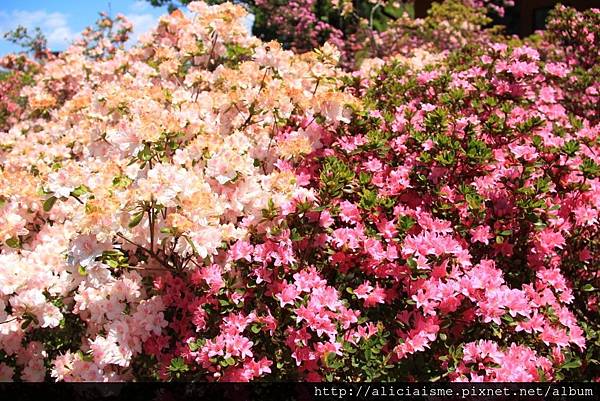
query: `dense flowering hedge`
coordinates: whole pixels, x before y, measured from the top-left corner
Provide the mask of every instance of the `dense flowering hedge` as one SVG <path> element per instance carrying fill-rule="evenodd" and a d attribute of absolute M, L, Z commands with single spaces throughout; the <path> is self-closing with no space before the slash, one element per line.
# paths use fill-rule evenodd
<path fill-rule="evenodd" d="M 238 6 L 192 2 L 188 14 L 177 11 L 161 18 L 158 27 L 128 51 L 122 46 L 130 26 L 122 19 L 118 37 L 101 36 L 112 22 L 108 18 L 67 51 L 40 64 L 19 94 L 22 109 L 1 134 L 0 375 L 1 380 L 119 381 L 124 380 L 423 380 L 486 381 L 599 380 L 598 290 L 600 189 L 597 44 L 599 9 L 581 13 L 565 8 L 554 11 L 548 32 L 523 41 L 483 28 L 482 14 L 460 2 L 448 2 L 423 21 L 400 23 L 377 40 L 405 39 L 384 58 L 366 60 L 358 71 L 346 72 L 337 67 L 341 54 L 330 44 L 300 55 L 249 35 L 243 26 L 244 10 Z M 461 40 L 442 47 L 434 45 L 444 31 Z M 459 12 L 475 24 L 465 26 L 460 18 L 442 20 L 440 16 Z"/>

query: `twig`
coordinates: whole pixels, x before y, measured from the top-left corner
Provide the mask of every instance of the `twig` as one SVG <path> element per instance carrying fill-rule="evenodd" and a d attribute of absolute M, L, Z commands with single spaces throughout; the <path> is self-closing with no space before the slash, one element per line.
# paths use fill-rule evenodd
<path fill-rule="evenodd" d="M 18 317 L 14 317 L 11 319 L 7 320 L 3 322 L 0 322 L 0 324 L 4 324 L 9 323 L 18 319 Z"/>
<path fill-rule="evenodd" d="M 140 245 L 135 243 L 124 236 L 120 233 L 117 233 L 116 235 L 132 245 L 133 245 L 140 249 L 144 251 L 154 258 L 167 268 L 170 268 L 169 264 L 159 256 L 155 253 Z"/>
<path fill-rule="evenodd" d="M 251 123 L 255 106 L 260 94 L 264 88 L 265 86 L 266 77 L 268 73 L 270 68 L 266 68 L 262 78 L 258 92 L 255 98 L 251 104 L 249 108 L 249 115 L 240 128 L 240 130 L 242 130 L 246 128 Z"/>

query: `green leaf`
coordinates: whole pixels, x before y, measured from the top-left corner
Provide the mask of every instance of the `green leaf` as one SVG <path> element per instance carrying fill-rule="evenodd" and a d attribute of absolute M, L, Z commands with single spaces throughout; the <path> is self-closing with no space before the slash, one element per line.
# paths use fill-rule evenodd
<path fill-rule="evenodd" d="M 583 286 L 582 289 L 584 292 L 591 292 L 596 290 L 596 289 L 593 285 L 589 284 L 587 284 Z"/>
<path fill-rule="evenodd" d="M 377 192 L 366 189 L 363 189 L 363 190 L 359 204 L 363 209 L 367 209 L 367 210 L 371 208 L 376 205 L 377 199 Z"/>
<path fill-rule="evenodd" d="M 45 212 L 49 212 L 57 201 L 57 197 L 53 196 L 49 198 L 43 203 L 43 209 Z"/>
<path fill-rule="evenodd" d="M 572 359 L 561 366 L 561 369 L 572 369 L 580 367 L 582 364 L 581 360 L 579 359 Z"/>
<path fill-rule="evenodd" d="M 586 178 L 591 179 L 600 176 L 600 165 L 595 163 L 595 161 L 591 159 L 586 157 L 583 161 L 580 167 L 581 170 Z"/>
<path fill-rule="evenodd" d="M 364 172 L 360 172 L 359 179 L 359 183 L 360 181 L 361 185 L 368 185 L 371 181 L 371 175 L 368 173 Z"/>
<path fill-rule="evenodd" d="M 132 228 L 138 225 L 141 221 L 143 217 L 145 212 L 143 211 L 142 211 L 135 214 L 130 221 L 128 225 L 129 228 Z"/>
<path fill-rule="evenodd" d="M 194 243 L 191 239 L 190 237 L 184 236 L 185 239 L 188 243 L 192 249 L 195 255 L 197 255 L 199 253 Z"/>
<path fill-rule="evenodd" d="M 335 157 L 330 156 L 325 158 L 320 176 L 322 185 L 323 186 L 322 191 L 330 197 L 337 197 L 341 196 L 344 189 L 347 185 L 351 183 L 355 176 L 350 167 L 341 160 Z"/>
<path fill-rule="evenodd" d="M 138 153 L 138 158 L 142 160 L 143 161 L 148 161 L 152 159 L 152 156 L 150 147 L 147 143 L 142 150 Z"/>
<path fill-rule="evenodd" d="M 177 372 L 185 372 L 189 369 L 182 357 L 178 357 L 171 360 L 171 363 L 168 370 L 174 373 Z"/>
<path fill-rule="evenodd" d="M 115 187 L 120 188 L 124 188 L 130 185 L 133 181 L 128 177 L 124 175 L 120 175 L 113 178 L 112 185 Z"/>
<path fill-rule="evenodd" d="M 25 330 L 32 322 L 32 320 L 30 319 L 26 319 L 21 325 L 21 329 Z"/>
<path fill-rule="evenodd" d="M 332 368 L 335 362 L 336 356 L 336 354 L 331 352 L 329 352 L 325 355 L 327 356 L 324 358 L 325 363 L 328 368 Z"/>
<path fill-rule="evenodd" d="M 177 234 L 177 229 L 174 227 L 164 227 L 160 229 L 160 232 L 164 234 L 175 235 Z"/>
<path fill-rule="evenodd" d="M 17 237 L 13 237 L 11 238 L 10 238 L 5 241 L 6 245 L 12 248 L 20 248 L 21 244 L 20 239 Z"/>
<path fill-rule="evenodd" d="M 574 156 L 579 150 L 580 145 L 579 144 L 576 140 L 572 140 L 568 142 L 567 142 L 563 145 L 562 150 L 565 153 L 570 156 Z"/>
<path fill-rule="evenodd" d="M 71 195 L 75 197 L 78 197 L 86 193 L 90 193 L 90 189 L 86 186 L 84 185 L 80 185 L 71 192 Z"/>

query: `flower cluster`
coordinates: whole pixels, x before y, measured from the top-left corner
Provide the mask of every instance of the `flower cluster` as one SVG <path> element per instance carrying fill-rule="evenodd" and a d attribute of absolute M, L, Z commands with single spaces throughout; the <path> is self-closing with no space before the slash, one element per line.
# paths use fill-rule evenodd
<path fill-rule="evenodd" d="M 4 70 L 0 74 L 0 129 L 5 131 L 18 122 L 20 117 L 24 110 L 24 99 L 20 96 L 20 92 L 30 78 L 38 68 L 38 64 L 23 55 L 7 55 L 0 60 L 0 67 Z"/>
<path fill-rule="evenodd" d="M 161 18 L 156 28 L 128 50 L 119 36 L 104 41 L 100 33 L 41 64 L 21 93 L 23 110 L 0 136 L 0 223 L 0 379 L 79 381 L 167 380 L 237 381 L 268 380 L 350 381 L 371 380 L 532 381 L 574 379 L 598 380 L 598 289 L 600 178 L 597 63 L 591 54 L 599 9 L 583 13 L 560 8 L 553 12 L 550 32 L 522 41 L 482 28 L 485 17 L 453 1 L 436 7 L 429 18 L 411 26 L 418 34 L 382 58 L 366 60 L 359 70 L 348 73 L 337 67 L 342 55 L 331 43 L 299 55 L 251 36 L 242 23 L 246 13 L 240 6 L 191 2 L 188 15 L 178 10 Z M 445 32 L 462 32 L 460 41 L 443 46 L 432 45 Z M 445 13 L 470 15 L 473 26 L 464 26 L 461 18 L 443 20 Z M 394 27 L 387 38 L 407 36 Z"/>

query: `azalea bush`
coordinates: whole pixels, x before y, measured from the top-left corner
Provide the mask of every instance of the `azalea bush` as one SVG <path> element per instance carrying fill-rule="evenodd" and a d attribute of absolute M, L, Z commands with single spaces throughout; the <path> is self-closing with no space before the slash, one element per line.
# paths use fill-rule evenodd
<path fill-rule="evenodd" d="M 336 46 L 341 53 L 340 65 L 350 70 L 366 57 L 390 54 L 390 49 L 377 44 L 377 37 L 392 25 L 399 26 L 409 30 L 412 25 L 415 0 L 286 0 L 241 0 L 236 2 L 247 8 L 253 15 L 252 33 L 263 40 L 276 40 L 286 48 L 298 52 L 307 52 L 327 42 Z M 456 0 L 455 3 L 480 13 L 503 17 L 506 9 L 514 6 L 514 0 Z M 148 0 L 154 7 L 167 5 L 170 11 L 189 4 L 192 0 Z M 464 27 L 465 22 L 470 25 L 471 21 L 460 20 L 452 21 L 452 19 L 465 17 L 454 14 L 449 21 L 442 18 L 443 29 Z M 208 4 L 222 4 L 225 0 L 208 0 Z M 444 43 L 450 37 L 444 36 L 440 44 Z M 437 3 L 433 3 L 434 11 Z M 419 36 L 419 29 L 415 33 Z"/>
<path fill-rule="evenodd" d="M 250 35 L 244 26 L 245 9 L 231 4 L 189 3 L 187 14 L 178 10 L 162 17 L 155 29 L 130 48 L 123 45 L 132 26 L 122 17 L 112 20 L 105 17 L 65 52 L 35 64 L 14 94 L 22 109 L 3 122 L 0 215 L 0 379 L 23 381 L 129 381 L 133 380 L 266 381 L 547 381 L 600 379 L 600 330 L 598 296 L 600 182 L 597 43 L 600 9 L 584 12 L 559 7 L 552 13 L 549 31 L 521 41 L 484 27 L 489 22 L 476 4 L 453 1 L 436 7 L 426 20 L 400 22 L 360 43 L 385 49 L 351 71 L 340 67 L 344 56 L 335 43 L 315 43 L 300 53 Z M 439 46 L 445 31 L 457 39 Z"/>
<path fill-rule="evenodd" d="M 3 66 L 8 70 L 0 72 L 0 127 L 3 131 L 9 129 L 11 125 L 16 124 L 23 110 L 24 100 L 20 95 L 20 91 L 27 82 L 29 76 L 26 72 L 36 65 L 24 57 L 6 57 L 3 61 Z"/>

